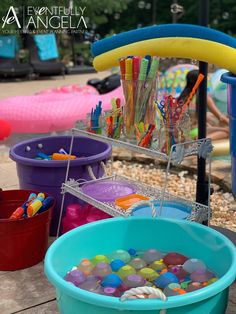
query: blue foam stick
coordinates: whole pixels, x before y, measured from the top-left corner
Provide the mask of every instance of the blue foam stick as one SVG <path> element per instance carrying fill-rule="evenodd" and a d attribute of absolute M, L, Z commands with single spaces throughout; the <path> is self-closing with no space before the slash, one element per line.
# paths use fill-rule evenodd
<path fill-rule="evenodd" d="M 47 210 L 52 206 L 54 202 L 54 198 L 49 196 L 50 197 L 45 198 L 42 203 L 42 205 L 38 212 L 38 214 L 43 212 Z"/>
<path fill-rule="evenodd" d="M 165 24 L 163 25 L 158 25 L 150 26 L 129 31 L 125 32 L 94 42 L 91 47 L 92 53 L 94 57 L 114 49 L 137 42 L 146 40 L 159 38 L 178 37 L 186 37 L 202 39 L 217 42 L 224 45 L 234 48 L 236 48 L 236 39 L 222 32 L 206 27 L 196 25 L 186 24 Z"/>

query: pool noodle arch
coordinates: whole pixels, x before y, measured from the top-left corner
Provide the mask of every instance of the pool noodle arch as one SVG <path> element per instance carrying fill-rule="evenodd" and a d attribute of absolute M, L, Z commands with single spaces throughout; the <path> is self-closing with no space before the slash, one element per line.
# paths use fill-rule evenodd
<path fill-rule="evenodd" d="M 148 54 L 153 55 L 157 55 L 160 57 L 174 57 L 195 59 L 212 63 L 229 70 L 236 75 L 236 39 L 226 34 L 206 27 L 187 24 L 167 24 L 165 25 L 151 26 L 126 32 L 103 39 L 94 43 L 91 49 L 94 56 L 94 66 L 97 71 L 102 71 L 118 64 L 120 58 L 130 55 L 139 55 L 144 56 Z"/>

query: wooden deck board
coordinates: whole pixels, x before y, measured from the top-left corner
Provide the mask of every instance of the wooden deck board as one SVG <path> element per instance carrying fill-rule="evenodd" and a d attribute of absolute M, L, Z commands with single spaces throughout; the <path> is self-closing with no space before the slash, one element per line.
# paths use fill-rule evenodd
<path fill-rule="evenodd" d="M 0 314 L 58 314 L 59 312 L 56 304 L 54 287 L 49 283 L 45 275 L 44 276 L 43 262 L 42 262 L 34 266 L 23 270 L 7 272 L 8 271 L 0 271 L 0 279 L 1 283 L 0 288 Z M 228 307 L 225 314 L 236 314 L 236 281 L 230 288 Z M 51 245 L 55 239 L 55 237 L 50 237 L 49 241 L 49 245 Z"/>
<path fill-rule="evenodd" d="M 58 314 L 59 312 L 57 306 L 57 304 L 55 300 L 42 304 L 38 305 L 34 307 L 21 311 L 19 311 L 11 314 Z"/>
<path fill-rule="evenodd" d="M 0 314 L 11 314 L 51 300 L 55 299 L 55 294 L 54 289 L 51 285 L 47 280 L 44 274 L 43 267 L 43 262 L 30 268 L 22 270 L 9 272 L 5 273 L 0 276 L 1 283 L 0 288 Z"/>
<path fill-rule="evenodd" d="M 56 303 L 54 289 L 47 280 L 43 272 L 43 262 L 28 269 L 11 272 L 3 272 L 0 275 L 1 282 L 0 289 L 0 314 L 58 314 L 59 312 Z M 228 308 L 225 314 L 236 314 L 236 283 L 234 283 L 230 289 Z"/>

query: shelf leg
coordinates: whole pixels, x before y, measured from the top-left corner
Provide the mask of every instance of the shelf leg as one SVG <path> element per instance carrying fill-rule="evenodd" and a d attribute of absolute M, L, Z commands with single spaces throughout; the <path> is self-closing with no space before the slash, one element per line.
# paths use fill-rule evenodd
<path fill-rule="evenodd" d="M 170 154 L 167 165 L 165 175 L 165 181 L 164 186 L 162 190 L 162 194 L 160 203 L 159 216 L 161 216 L 162 212 L 163 205 L 164 201 L 167 188 L 168 184 L 168 179 L 170 168 L 172 154 L 173 150 L 173 146 L 172 146 Z"/>
<path fill-rule="evenodd" d="M 65 193 L 64 191 L 62 198 L 60 213 L 59 217 L 57 230 L 56 237 L 57 239 L 59 236 L 61 226 L 62 216 L 64 205 L 65 197 Z"/>
<path fill-rule="evenodd" d="M 206 123 L 207 101 L 207 83 L 208 63 L 200 61 L 199 64 L 199 73 L 203 74 L 204 78 L 202 82 L 199 87 L 198 116 L 198 139 L 206 138 Z M 197 181 L 196 202 L 200 203 L 204 205 L 208 205 L 208 188 L 209 183 L 206 179 L 206 160 L 198 157 L 197 170 L 198 177 Z M 209 0 L 199 0 L 199 24 L 203 26 L 207 26 L 209 22 Z M 209 223 L 206 221 L 202 223 L 206 225 Z"/>

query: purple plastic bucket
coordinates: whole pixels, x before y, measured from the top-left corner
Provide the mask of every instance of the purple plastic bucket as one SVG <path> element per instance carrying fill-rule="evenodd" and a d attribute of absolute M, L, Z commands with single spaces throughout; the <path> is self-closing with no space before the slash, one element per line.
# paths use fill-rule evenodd
<path fill-rule="evenodd" d="M 62 148 L 69 152 L 71 140 L 71 136 L 51 136 L 49 137 L 37 138 L 19 143 L 12 147 L 10 151 L 10 158 L 16 162 L 17 173 L 19 181 L 20 189 L 28 189 L 42 191 L 54 196 L 56 200 L 56 205 L 53 212 L 50 230 L 50 235 L 56 235 L 57 230 L 62 196 L 61 193 L 61 187 L 65 180 L 67 164 L 67 161 L 40 160 L 34 159 L 39 151 L 49 155 L 55 152 L 57 152 Z M 109 144 L 84 137 L 76 136 L 74 139 L 72 154 L 81 157 L 75 160 L 71 160 L 70 165 L 69 178 L 91 180 L 91 178 L 87 170 L 87 165 L 91 166 L 94 175 L 98 178 L 102 176 L 104 172 L 100 164 L 101 160 L 105 163 L 112 153 L 112 149 Z M 68 204 L 78 202 L 78 198 L 66 193 L 64 211 Z"/>

